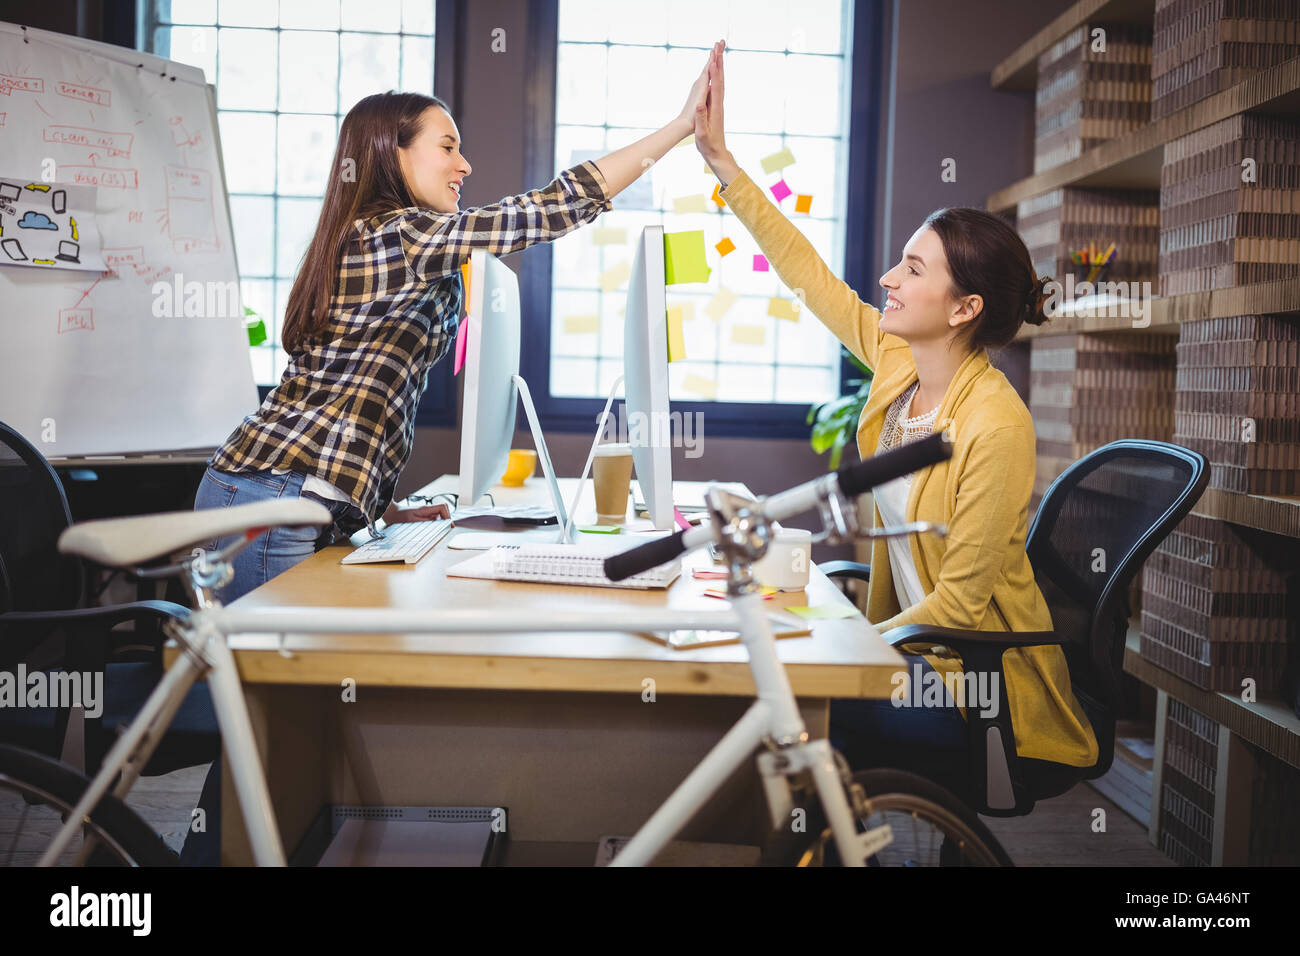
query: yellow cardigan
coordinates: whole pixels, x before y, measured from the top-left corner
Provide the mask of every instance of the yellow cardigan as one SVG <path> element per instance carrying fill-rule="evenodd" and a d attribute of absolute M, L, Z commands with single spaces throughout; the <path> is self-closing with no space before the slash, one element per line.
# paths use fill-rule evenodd
<path fill-rule="evenodd" d="M 1031 415 L 1005 376 L 990 364 L 986 350 L 976 350 L 964 360 L 947 389 L 932 429 L 948 429 L 954 443 L 952 459 L 919 471 L 911 484 L 905 519 L 938 521 L 948 525 L 948 536 L 914 535 L 910 539 L 913 562 L 927 597 L 900 613 L 884 538 L 873 541 L 867 616 L 880 632 L 912 623 L 992 631 L 1052 630 L 1051 614 L 1036 582 L 1025 549 L 1028 507 L 1035 473 L 1035 434 Z M 875 453 L 887 407 L 918 378 L 912 351 L 904 340 L 879 330 L 880 313 L 831 272 L 808 241 L 743 172 L 719 194 L 755 239 L 783 283 L 875 374 L 857 430 L 858 451 L 865 458 Z M 1073 694 L 1063 652 L 1058 646 L 1045 645 L 1004 651 L 1003 664 L 1017 754 L 1081 767 L 1095 764 L 1099 748 L 1089 722 Z M 961 670 L 960 659 L 945 649 L 945 658 L 926 656 L 941 673 Z M 873 524 L 883 523 L 877 508 Z"/>

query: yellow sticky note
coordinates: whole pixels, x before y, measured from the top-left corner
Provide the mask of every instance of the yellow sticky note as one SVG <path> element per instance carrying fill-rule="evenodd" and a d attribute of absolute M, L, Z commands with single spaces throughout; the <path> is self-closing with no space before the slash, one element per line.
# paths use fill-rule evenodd
<path fill-rule="evenodd" d="M 667 309 L 667 332 L 668 362 L 673 362 L 686 358 L 682 324 L 683 318 L 683 306 L 674 306 Z"/>
<path fill-rule="evenodd" d="M 737 301 L 737 295 L 724 287 L 715 294 L 705 308 L 705 313 L 715 320 L 719 320 Z"/>
<path fill-rule="evenodd" d="M 721 184 L 715 184 L 711 197 L 711 198 L 716 205 L 721 208 L 725 208 L 725 201 L 720 197 Z"/>
<path fill-rule="evenodd" d="M 694 145 L 694 135 L 691 134 L 677 144 L 674 148 L 683 148 Z"/>
<path fill-rule="evenodd" d="M 599 327 L 599 315 L 573 315 L 564 317 L 564 332 L 568 334 L 587 334 L 597 332 Z"/>
<path fill-rule="evenodd" d="M 706 263 L 703 230 L 664 233 L 665 284 L 675 284 L 707 281 L 711 272 Z"/>
<path fill-rule="evenodd" d="M 735 245 L 729 238 L 724 237 L 719 243 L 715 244 L 715 248 L 721 256 L 725 256 L 735 250 Z"/>
<path fill-rule="evenodd" d="M 591 237 L 594 245 L 612 245 L 627 244 L 627 230 L 623 228 L 603 227 L 594 227 L 591 231 Z"/>
<path fill-rule="evenodd" d="M 762 346 L 766 340 L 766 327 L 758 325 L 736 325 L 732 327 L 731 342 L 735 344 Z"/>
<path fill-rule="evenodd" d="M 604 271 L 599 278 L 600 287 L 604 291 L 613 291 L 626 282 L 631 277 L 631 265 L 625 261 Z"/>
<path fill-rule="evenodd" d="M 798 321 L 798 313 L 795 305 L 792 301 L 777 297 L 773 297 L 769 299 L 767 314 L 775 317 L 792 321 Z"/>
<path fill-rule="evenodd" d="M 811 209 L 812 196 L 808 194 L 797 194 L 795 208 L 795 212 L 809 214 Z"/>
<path fill-rule="evenodd" d="M 778 152 L 765 157 L 760 161 L 764 172 L 770 174 L 795 163 L 795 158 L 789 149 L 783 149 Z"/>
<path fill-rule="evenodd" d="M 696 194 L 675 198 L 673 204 L 673 212 L 677 214 L 708 212 L 708 198 L 702 194 Z"/>
<path fill-rule="evenodd" d="M 694 374 L 688 374 L 683 381 L 683 386 L 686 390 L 710 399 L 715 399 L 717 394 L 717 384 L 713 381 Z"/>

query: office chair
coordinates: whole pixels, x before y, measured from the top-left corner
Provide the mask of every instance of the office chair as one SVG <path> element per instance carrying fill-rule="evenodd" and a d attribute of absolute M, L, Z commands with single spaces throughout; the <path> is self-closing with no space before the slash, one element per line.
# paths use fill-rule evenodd
<path fill-rule="evenodd" d="M 187 618 L 190 610 L 172 602 L 150 600 L 110 606 L 88 606 L 88 576 L 81 560 L 58 553 L 57 537 L 72 521 L 62 483 L 42 454 L 17 432 L 0 421 L 0 669 L 15 675 L 21 662 L 29 675 L 35 671 L 103 672 L 103 712 L 96 718 L 85 717 L 83 732 L 71 726 L 74 716 L 72 707 L 0 707 L 0 740 L 59 758 L 92 775 L 118 732 L 138 711 L 161 675 L 162 622 L 170 618 Z M 212 761 L 219 754 L 220 740 L 207 686 L 199 682 L 188 695 L 171 727 L 143 772 L 156 775 Z M 112 628 L 133 621 L 134 631 L 126 634 Z"/>
<path fill-rule="evenodd" d="M 1172 443 L 1128 439 L 1109 443 L 1075 462 L 1051 484 L 1041 502 L 1025 545 L 1038 584 L 1051 611 L 1054 630 L 1042 632 L 974 631 L 923 625 L 897 627 L 882 635 L 893 647 L 915 642 L 947 646 L 961 654 L 965 671 L 997 673 L 1001 700 L 996 717 L 984 717 L 972 707 L 966 710 L 968 769 L 960 796 L 981 814 L 1010 817 L 1028 814 L 1037 800 L 1059 795 L 1079 782 L 1106 774 L 1113 761 L 1115 726 L 1121 699 L 1122 664 L 1129 617 L 1129 587 L 1147 558 L 1198 501 L 1209 480 L 1208 460 L 1202 454 Z M 1099 745 L 1098 759 L 1092 766 L 1077 767 L 1016 755 L 1001 655 L 1008 647 L 1061 644 L 1075 695 L 1090 722 Z M 819 566 L 830 577 L 869 580 L 869 565 L 836 561 Z"/>

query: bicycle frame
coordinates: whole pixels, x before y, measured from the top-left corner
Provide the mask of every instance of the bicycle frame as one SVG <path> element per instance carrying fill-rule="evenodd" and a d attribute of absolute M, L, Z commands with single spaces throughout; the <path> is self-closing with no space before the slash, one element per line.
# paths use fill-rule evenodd
<path fill-rule="evenodd" d="M 111 790 L 120 799 L 130 790 L 192 683 L 207 671 L 228 767 L 239 799 L 255 862 L 260 866 L 284 866 L 285 856 L 228 636 L 243 633 L 326 635 L 357 633 L 467 633 L 609 631 L 638 632 L 694 628 L 740 631 L 757 691 L 757 700 L 643 826 L 611 865 L 628 866 L 650 863 L 745 760 L 766 746 L 758 761 L 774 826 L 789 818 L 792 800 L 787 775 L 810 771 L 843 862 L 860 866 L 887 833 L 857 834 L 853 814 L 829 744 L 824 740 L 810 741 L 786 673 L 778 655 L 760 595 L 754 590 L 734 598 L 731 611 L 642 611 L 624 620 L 573 613 L 539 622 L 533 615 L 513 611 L 289 608 L 231 609 L 210 602 L 206 588 L 199 588 L 200 605 L 186 625 L 172 630 L 182 649 L 134 721 L 111 748 L 94 780 L 39 862 L 42 867 L 55 863 L 98 801 Z"/>

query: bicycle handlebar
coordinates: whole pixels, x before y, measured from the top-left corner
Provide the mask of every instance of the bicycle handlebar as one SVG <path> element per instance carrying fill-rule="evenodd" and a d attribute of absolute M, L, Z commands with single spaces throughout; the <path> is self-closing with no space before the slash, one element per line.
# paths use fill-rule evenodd
<path fill-rule="evenodd" d="M 755 503 L 756 507 L 770 520 L 782 520 L 813 509 L 829 496 L 836 485 L 845 496 L 853 497 L 894 479 L 950 458 L 953 445 L 945 433 L 936 433 L 924 439 L 872 457 L 858 464 L 846 467 L 832 475 L 820 477 Z M 681 554 L 710 542 L 713 536 L 712 528 L 705 525 L 660 538 L 608 558 L 604 561 L 604 572 L 611 581 L 620 581 L 670 561 Z"/>

